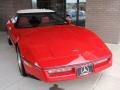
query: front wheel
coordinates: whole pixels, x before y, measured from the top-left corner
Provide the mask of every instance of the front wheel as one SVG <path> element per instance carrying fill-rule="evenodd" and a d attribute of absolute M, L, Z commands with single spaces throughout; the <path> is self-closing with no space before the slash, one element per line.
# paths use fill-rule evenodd
<path fill-rule="evenodd" d="M 12 45 L 12 43 L 9 37 L 8 39 L 8 43 L 11 47 Z"/>
<path fill-rule="evenodd" d="M 19 48 L 17 46 L 17 57 L 19 70 L 21 75 L 25 77 L 26 75 L 27 77 L 27 74 L 24 67 L 21 55 Z"/>

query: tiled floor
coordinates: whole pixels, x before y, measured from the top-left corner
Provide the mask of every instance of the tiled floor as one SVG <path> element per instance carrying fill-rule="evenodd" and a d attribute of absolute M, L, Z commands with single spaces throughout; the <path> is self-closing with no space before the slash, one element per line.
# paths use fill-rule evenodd
<path fill-rule="evenodd" d="M 86 78 L 73 80 L 68 81 L 64 81 L 55 83 L 45 83 L 42 81 L 36 80 L 32 78 L 29 77 L 25 78 L 21 77 L 19 73 L 17 65 L 16 54 L 14 48 L 9 46 L 7 42 L 7 37 L 6 33 L 2 32 L 0 34 L 0 90 L 50 90 L 48 89 L 54 85 L 54 84 L 58 84 L 58 86 L 64 90 L 116 90 L 120 89 L 120 45 L 113 45 L 107 44 L 112 51 L 113 53 L 113 66 L 110 68 L 101 73 L 94 75 L 91 76 Z M 58 90 L 62 90 L 60 89 L 55 89 Z"/>

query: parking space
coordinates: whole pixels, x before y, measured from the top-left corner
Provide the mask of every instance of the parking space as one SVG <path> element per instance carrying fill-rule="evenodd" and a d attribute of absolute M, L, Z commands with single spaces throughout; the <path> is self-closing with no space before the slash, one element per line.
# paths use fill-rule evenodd
<path fill-rule="evenodd" d="M 92 90 L 118 90 L 116 89 L 120 88 L 120 53 L 120 45 L 111 44 L 107 44 L 112 51 L 113 55 L 113 66 L 110 68 L 100 73 L 93 75 L 90 76 L 85 78 L 73 80 L 65 81 L 50 83 L 46 83 L 42 81 L 37 80 L 33 78 L 29 77 L 23 78 L 25 77 L 20 76 L 17 65 L 16 54 L 14 48 L 8 45 L 7 40 L 7 36 L 5 32 L 0 32 L 0 78 L 0 90 L 47 90 L 55 84 L 57 84 L 59 88 L 54 89 L 57 90 Z M 61 88 L 63 89 L 60 89 Z"/>

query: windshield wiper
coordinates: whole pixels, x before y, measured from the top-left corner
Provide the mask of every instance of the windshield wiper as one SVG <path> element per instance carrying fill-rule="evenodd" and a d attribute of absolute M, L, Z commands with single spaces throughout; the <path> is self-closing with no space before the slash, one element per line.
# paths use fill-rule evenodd
<path fill-rule="evenodd" d="M 65 25 L 69 23 L 67 23 L 57 23 L 54 25 Z"/>

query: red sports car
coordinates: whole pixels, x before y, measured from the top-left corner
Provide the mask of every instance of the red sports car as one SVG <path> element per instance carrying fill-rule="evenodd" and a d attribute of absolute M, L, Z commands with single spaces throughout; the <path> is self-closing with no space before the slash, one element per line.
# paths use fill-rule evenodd
<path fill-rule="evenodd" d="M 26 76 L 29 74 L 36 77 L 41 80 L 48 82 L 51 82 L 63 80 L 67 80 L 79 78 L 91 75 L 92 74 L 97 73 L 111 66 L 112 64 L 112 55 L 110 51 L 101 39 L 94 33 L 87 29 L 70 24 L 70 21 L 63 18 L 56 14 L 56 12 L 52 10 L 44 9 L 27 9 L 25 10 L 21 10 L 17 11 L 16 15 L 11 18 L 7 23 L 6 28 L 7 26 L 8 36 L 8 42 L 9 44 L 14 46 L 16 50 L 19 69 L 22 76 Z"/>

